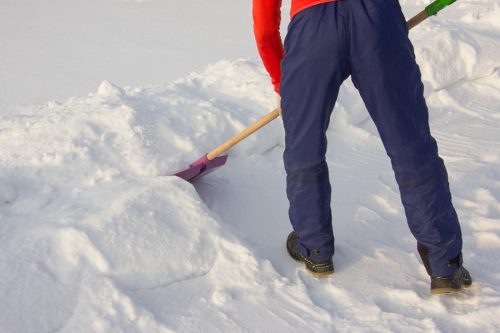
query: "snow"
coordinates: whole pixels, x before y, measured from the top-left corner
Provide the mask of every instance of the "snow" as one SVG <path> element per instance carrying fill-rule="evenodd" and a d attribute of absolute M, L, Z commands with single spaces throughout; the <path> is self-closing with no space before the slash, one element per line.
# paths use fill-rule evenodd
<path fill-rule="evenodd" d="M 253 56 L 257 55 L 252 34 L 251 3 L 247 1 L 221 0 L 206 2 L 195 0 L 183 0 L 182 4 L 169 0 L 1 0 L 0 8 L 0 115 L 8 113 L 20 106 L 44 103 L 50 100 L 64 100 L 71 96 L 82 96 L 95 89 L 95 85 L 106 79 L 120 85 L 137 85 L 160 84 L 174 80 L 221 59 Z"/>
<path fill-rule="evenodd" d="M 171 175 L 275 108 L 276 96 L 253 47 L 249 4 L 218 0 L 205 8 L 190 0 L 174 5 L 167 1 L 115 1 L 55 2 L 4 1 L 0 5 L 0 24 L 1 62 L 0 145 L 0 332 L 340 332 L 500 332 L 500 117 L 499 0 L 462 0 L 410 32 L 423 76 L 432 129 L 448 168 L 453 196 L 464 234 L 464 260 L 475 281 L 470 289 L 455 295 L 430 296 L 428 278 L 415 250 L 416 244 L 407 227 L 392 171 L 377 133 L 353 85 L 348 81 L 342 88 L 328 133 L 330 145 L 327 155 L 334 192 L 332 206 L 336 239 L 335 274 L 319 280 L 287 256 L 283 245 L 289 230 L 282 158 L 284 140 L 281 122 L 277 119 L 230 151 L 227 165 L 192 185 Z M 166 22 L 205 47 L 203 51 L 180 42 L 187 38 L 164 30 Z M 54 44 L 46 44 L 28 32 L 43 26 L 42 32 L 54 32 Z M 400 1 L 407 16 L 416 13 L 426 1 Z M 65 54 L 54 64 L 45 64 L 41 54 Z M 87 31 L 80 23 L 91 19 L 90 23 L 101 22 Z M 172 10 L 193 13 L 193 17 L 172 15 Z M 101 55 L 104 62 L 94 68 L 89 65 Z M 32 23 L 31 28 L 17 23 L 16 17 Z M 81 64 L 69 80 L 68 69 Z M 129 46 L 148 48 L 144 55 Z M 221 21 L 212 19 L 207 13 L 220 15 Z M 6 34 L 6 26 L 20 35 Z M 162 14 L 169 18 L 159 24 Z"/>

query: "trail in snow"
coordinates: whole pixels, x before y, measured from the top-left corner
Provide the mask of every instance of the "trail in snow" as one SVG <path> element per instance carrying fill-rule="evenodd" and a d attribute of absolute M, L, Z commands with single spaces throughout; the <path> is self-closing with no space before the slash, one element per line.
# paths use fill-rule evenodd
<path fill-rule="evenodd" d="M 473 288 L 454 296 L 430 296 L 428 278 L 416 254 L 415 241 L 408 230 L 390 164 L 374 127 L 352 83 L 343 85 L 328 133 L 330 146 L 327 155 L 334 189 L 332 207 L 336 239 L 335 274 L 327 279 L 315 279 L 285 254 L 284 241 L 289 229 L 282 162 L 283 130 L 278 119 L 232 150 L 227 165 L 192 185 L 169 175 L 185 166 L 275 107 L 275 95 L 259 60 L 224 60 L 168 85 L 121 88 L 105 80 L 96 92 L 85 97 L 28 107 L 0 118 L 0 332 L 168 332 L 172 331 L 379 332 L 497 332 L 500 327 L 500 189 L 499 148 L 500 61 L 497 57 L 499 1 L 459 1 L 445 19 L 439 17 L 412 31 L 416 56 L 421 66 L 431 118 L 431 127 L 447 165 L 455 204 L 462 223 L 465 261 L 475 280 Z"/>

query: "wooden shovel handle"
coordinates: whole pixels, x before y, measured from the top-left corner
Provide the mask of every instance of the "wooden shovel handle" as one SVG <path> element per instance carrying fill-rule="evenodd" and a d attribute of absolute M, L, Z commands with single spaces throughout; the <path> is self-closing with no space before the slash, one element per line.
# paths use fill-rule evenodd
<path fill-rule="evenodd" d="M 457 0 L 436 0 L 432 2 L 432 3 L 425 7 L 425 9 L 418 14 L 412 18 L 407 22 L 408 28 L 411 29 L 428 18 L 429 17 L 435 15 L 443 9 L 448 6 L 454 3 Z"/>
<path fill-rule="evenodd" d="M 281 109 L 277 107 L 275 110 L 267 114 L 239 133 L 207 154 L 207 159 L 212 160 L 232 147 L 256 131 L 270 122 L 276 118 L 280 115 Z"/>
<path fill-rule="evenodd" d="M 411 29 L 425 20 L 429 17 L 429 16 L 425 10 L 423 10 L 418 14 L 413 17 L 409 20 L 407 22 L 408 28 Z"/>

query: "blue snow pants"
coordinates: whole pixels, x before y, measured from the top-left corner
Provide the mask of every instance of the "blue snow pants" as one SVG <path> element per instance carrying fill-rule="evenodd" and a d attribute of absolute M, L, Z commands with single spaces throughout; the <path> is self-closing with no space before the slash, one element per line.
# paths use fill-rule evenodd
<path fill-rule="evenodd" d="M 331 192 L 328 167 L 325 158 L 327 146 L 326 132 L 342 81 L 351 76 L 376 126 L 392 165 L 410 229 L 420 246 L 428 250 L 428 261 L 433 275 L 442 276 L 453 273 L 461 263 L 457 258 L 461 254 L 462 240 L 458 217 L 452 204 L 447 174 L 443 161 L 438 155 L 437 145 L 429 130 L 428 112 L 424 98 L 420 71 L 416 63 L 406 24 L 398 0 L 340 0 L 310 7 L 296 14 L 290 23 L 285 41 L 285 56 L 282 62 L 282 79 L 280 87 L 285 135 L 284 163 L 287 175 L 287 195 L 290 203 L 289 218 L 298 237 L 302 254 L 314 260 L 325 260 L 334 254 L 334 238 L 332 229 Z"/>

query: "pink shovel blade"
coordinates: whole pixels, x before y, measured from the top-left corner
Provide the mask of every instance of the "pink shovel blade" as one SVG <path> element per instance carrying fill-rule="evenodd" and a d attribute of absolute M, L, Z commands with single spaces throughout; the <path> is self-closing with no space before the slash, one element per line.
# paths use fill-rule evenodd
<path fill-rule="evenodd" d="M 227 155 L 217 157 L 212 160 L 208 160 L 207 156 L 205 155 L 190 165 L 186 170 L 180 171 L 174 174 L 176 176 L 188 181 L 193 181 L 196 179 L 213 171 L 219 167 L 224 165 L 228 157 Z"/>

